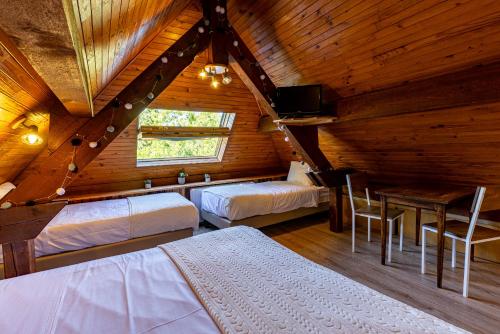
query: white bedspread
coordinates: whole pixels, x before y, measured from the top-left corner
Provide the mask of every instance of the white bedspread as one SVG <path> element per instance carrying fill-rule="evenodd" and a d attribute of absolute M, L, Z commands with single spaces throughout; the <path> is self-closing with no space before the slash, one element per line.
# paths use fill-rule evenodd
<path fill-rule="evenodd" d="M 202 208 L 206 211 L 231 220 L 238 220 L 258 215 L 264 215 L 274 213 L 280 213 L 289 211 L 304 207 L 314 207 L 318 206 L 319 198 L 319 188 L 314 186 L 308 186 L 300 185 L 284 181 L 271 181 L 269 182 L 237 184 L 212 187 L 204 189 L 202 195 Z"/>
<path fill-rule="evenodd" d="M 161 246 L 178 267 L 223 333 L 264 333 L 269 334 L 282 333 L 286 334 L 301 333 L 439 333 L 446 334 L 466 332 L 437 318 L 384 295 L 335 272 L 310 261 L 280 245 L 256 229 L 240 226 L 220 230 L 165 244 Z"/>
<path fill-rule="evenodd" d="M 178 193 L 160 193 L 156 194 L 133 197 L 129 197 L 131 226 L 130 233 L 130 237 L 133 238 L 189 228 L 197 229 L 199 224 L 198 211 L 194 204 Z"/>
<path fill-rule="evenodd" d="M 197 229 L 199 222 L 197 208 L 180 194 L 176 193 L 160 193 L 123 199 L 99 201 L 86 203 L 68 205 L 61 210 L 42 231 L 35 241 L 35 253 L 36 257 L 113 243 L 139 237 L 189 228 Z M 3 256 L 0 244 L 0 262 L 3 262 Z"/>
<path fill-rule="evenodd" d="M 185 334 L 202 333 L 211 334 L 219 331 L 174 264 L 161 249 L 156 248 L 65 267 L 0 281 L 0 333 L 15 333 L 32 334 L 59 333 L 64 334 L 79 333 L 83 334 L 110 333 L 166 333 Z"/>

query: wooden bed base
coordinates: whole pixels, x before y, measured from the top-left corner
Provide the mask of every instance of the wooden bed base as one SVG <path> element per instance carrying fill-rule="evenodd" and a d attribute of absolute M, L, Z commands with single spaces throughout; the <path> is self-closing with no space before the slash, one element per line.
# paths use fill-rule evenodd
<path fill-rule="evenodd" d="M 167 232 L 154 235 L 136 238 L 114 243 L 87 248 L 79 250 L 65 252 L 36 258 L 36 270 L 41 271 L 70 265 L 106 257 L 123 254 L 155 247 L 161 244 L 189 237 L 193 235 L 193 228 Z M 3 264 L 0 264 L 0 278 L 4 278 Z"/>
<path fill-rule="evenodd" d="M 203 210 L 201 214 L 202 218 L 212 224 L 221 229 L 239 225 L 243 225 L 258 228 L 279 223 L 286 221 L 295 219 L 318 213 L 328 211 L 329 209 L 329 202 L 319 203 L 318 207 L 302 208 L 282 213 L 276 213 L 265 215 L 255 216 L 239 220 L 232 221 L 226 218 L 223 218 Z"/>

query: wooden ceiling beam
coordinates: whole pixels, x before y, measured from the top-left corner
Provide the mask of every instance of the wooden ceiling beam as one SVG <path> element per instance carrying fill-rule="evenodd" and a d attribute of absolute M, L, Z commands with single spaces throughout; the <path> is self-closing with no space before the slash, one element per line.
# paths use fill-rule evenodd
<path fill-rule="evenodd" d="M 89 83 L 88 75 L 86 71 L 83 38 L 80 30 L 76 28 L 72 0 L 55 1 L 8 0 L 10 1 L 0 1 L 0 26 L 7 33 L 37 72 L 44 80 L 68 111 L 76 115 L 93 116 L 93 106 Z"/>
<path fill-rule="evenodd" d="M 337 104 L 337 122 L 342 122 L 412 113 L 417 112 L 485 104 L 500 101 L 500 61 L 486 65 L 476 66 L 468 69 L 431 78 L 407 83 L 403 85 L 341 99 Z"/>
<path fill-rule="evenodd" d="M 96 117 L 89 119 L 77 131 L 78 138 L 84 138 L 86 142 L 76 148 L 76 154 L 74 162 L 78 167 L 78 172 L 68 174 L 72 178 L 65 183 L 68 184 L 76 177 L 81 170 L 101 153 L 149 104 L 153 100 L 146 97 L 153 89 L 155 97 L 168 86 L 193 60 L 196 55 L 208 46 L 208 34 L 198 34 L 198 27 L 204 23 L 200 20 L 174 44 L 125 88 L 116 98 L 120 103 L 118 107 L 114 101 L 110 102 Z M 41 202 L 55 197 L 55 191 L 62 185 L 68 173 L 68 165 L 71 161 L 75 147 L 71 144 L 73 138 L 69 138 L 53 152 L 43 153 L 33 161 L 29 167 L 16 179 L 17 188 L 10 193 L 5 200 L 15 204 L 22 204 L 28 201 L 37 200 Z M 89 147 L 88 142 L 95 141 L 101 138 L 104 133 L 105 137 L 97 148 Z M 125 109 L 124 103 L 137 101 L 130 110 Z M 111 124 L 114 128 L 114 132 L 106 132 L 107 127 Z M 168 64 L 161 63 L 163 56 L 168 58 Z M 180 50 L 184 51 L 182 56 L 177 56 Z"/>

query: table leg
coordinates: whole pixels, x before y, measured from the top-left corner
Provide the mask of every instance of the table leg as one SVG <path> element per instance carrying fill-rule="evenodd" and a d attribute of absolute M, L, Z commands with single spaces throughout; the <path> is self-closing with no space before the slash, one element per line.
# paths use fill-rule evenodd
<path fill-rule="evenodd" d="M 337 186 L 337 187 L 329 189 L 330 193 L 330 213 L 329 217 L 330 221 L 330 231 L 339 233 L 343 232 L 343 199 L 342 186 Z"/>
<path fill-rule="evenodd" d="M 437 219 L 437 227 L 438 231 L 437 236 L 437 287 L 442 288 L 443 265 L 444 259 L 444 253 L 445 239 L 444 235 L 446 223 L 446 209 L 444 205 L 439 205 L 436 207 Z"/>
<path fill-rule="evenodd" d="M 385 266 L 386 256 L 386 249 L 387 245 L 386 241 L 387 237 L 387 202 L 386 197 L 381 195 L 380 197 L 381 211 L 381 229 L 380 227 L 381 235 L 381 264 Z"/>
<path fill-rule="evenodd" d="M 420 237 L 421 221 L 421 208 L 416 208 L 416 231 L 415 242 L 416 246 L 419 246 Z"/>

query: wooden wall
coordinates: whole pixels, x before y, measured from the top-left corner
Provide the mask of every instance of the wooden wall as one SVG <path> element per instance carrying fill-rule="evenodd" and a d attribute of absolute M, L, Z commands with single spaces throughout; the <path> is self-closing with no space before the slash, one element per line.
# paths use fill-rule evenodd
<path fill-rule="evenodd" d="M 214 179 L 256 175 L 283 171 L 285 166 L 276 151 L 272 136 L 268 134 L 259 133 L 257 129 L 260 116 L 260 112 L 253 96 L 233 72 L 233 82 L 228 86 L 222 86 L 216 90 L 209 88 L 209 82 L 200 80 L 197 75 L 202 67 L 206 62 L 206 58 L 202 55 L 187 69 L 153 102 L 152 107 L 184 110 L 207 111 L 220 111 L 236 113 L 235 121 L 222 162 L 218 163 L 164 166 L 152 167 L 136 167 L 137 121 L 133 123 L 88 166 L 79 174 L 79 178 L 73 183 L 70 190 L 74 193 L 79 192 L 94 192 L 138 188 L 142 187 L 144 179 L 152 179 L 155 185 L 171 184 L 176 183 L 176 174 L 183 167 L 189 175 L 188 182 L 203 180 L 203 173 L 210 173 Z"/>
<path fill-rule="evenodd" d="M 21 128 L 13 131 L 10 127 L 11 122 L 21 115 L 27 115 L 26 125 L 37 125 L 41 134 L 46 141 L 49 123 L 49 107 L 55 100 L 49 89 L 12 42 L 4 32 L 0 30 L 0 158 L 0 183 L 13 180 L 16 175 L 29 164 L 32 159 L 42 150 L 43 146 L 31 146 L 21 143 L 21 137 L 26 130 Z"/>

